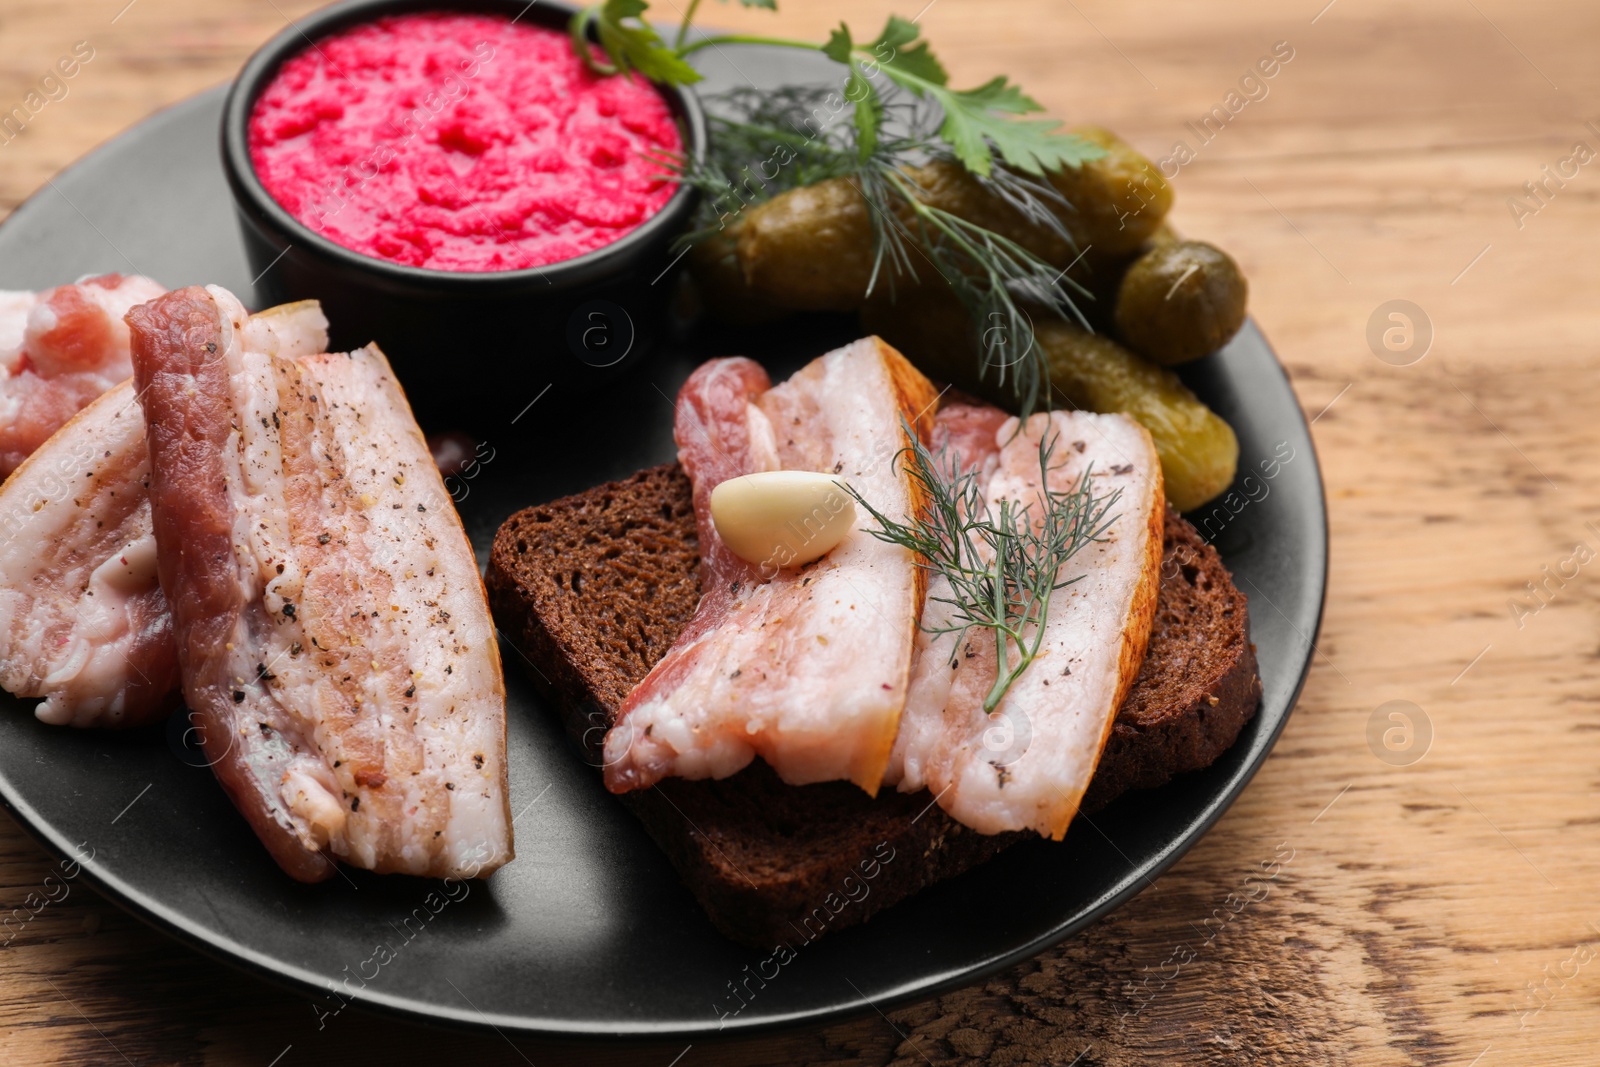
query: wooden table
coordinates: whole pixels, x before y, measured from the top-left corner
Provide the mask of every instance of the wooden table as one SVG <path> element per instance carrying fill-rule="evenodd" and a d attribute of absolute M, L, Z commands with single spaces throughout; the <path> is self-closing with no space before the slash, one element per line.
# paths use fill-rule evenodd
<path fill-rule="evenodd" d="M 960 83 L 1007 71 L 1059 116 L 1109 125 L 1159 159 L 1232 89 L 1281 40 L 1294 58 L 1181 169 L 1176 223 L 1187 233 L 1223 243 L 1251 277 L 1253 311 L 1286 362 L 1315 431 L 1332 511 L 1332 580 L 1314 667 L 1298 710 L 1258 779 L 1212 833 L 1154 887 L 1078 938 L 977 986 L 884 1016 L 739 1046 L 571 1049 L 436 1033 L 350 1015 L 320 1034 L 308 1004 L 180 948 L 77 885 L 0 949 L 0 1062 L 295 1065 L 388 1062 L 723 1064 L 1265 1064 L 1590 1065 L 1600 1060 L 1600 794 L 1600 586 L 1600 525 L 1591 489 L 1600 475 L 1600 330 L 1591 309 L 1600 265 L 1600 163 L 1532 201 L 1523 188 L 1585 144 L 1600 151 L 1600 7 L 1584 0 L 1238 0 L 1223 7 L 1164 0 L 934 0 L 921 20 Z M 0 8 L 0 110 L 10 109 L 79 40 L 92 44 L 94 59 L 0 156 L 0 211 L 9 209 L 85 150 L 159 108 L 230 77 L 250 51 L 311 5 L 301 0 L 4 1 Z M 778 16 L 712 6 L 707 14 L 728 24 L 818 37 L 843 16 L 875 31 L 892 4 L 817 0 Z M 54 866 L 9 820 L 0 820 L 0 909 L 21 906 Z M 1395 334 L 1399 353 L 1369 346 L 1369 322 L 1392 300 L 1411 301 L 1431 325 L 1431 347 Z M 1232 912 L 1228 897 L 1260 862 L 1293 853 L 1269 895 Z M 1409 701 L 1415 732 L 1369 744 L 1369 727 L 1390 728 L 1391 701 Z"/>

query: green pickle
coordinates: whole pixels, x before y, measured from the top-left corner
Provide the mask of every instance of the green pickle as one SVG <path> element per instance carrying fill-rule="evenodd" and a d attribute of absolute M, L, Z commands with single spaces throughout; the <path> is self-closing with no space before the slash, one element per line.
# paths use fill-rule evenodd
<path fill-rule="evenodd" d="M 1218 496 L 1232 483 L 1238 460 L 1238 441 L 1230 426 L 1201 402 L 1171 371 L 1144 360 L 1110 338 L 1052 317 L 1035 316 L 1034 335 L 1048 366 L 1055 404 L 1099 412 L 1122 412 L 1135 419 L 1150 432 L 1162 464 L 1167 497 L 1178 510 L 1191 510 Z M 876 298 L 862 310 L 863 327 L 901 350 L 931 376 L 1014 411 L 1016 400 L 1009 379 L 1003 384 L 995 373 L 980 378 L 977 341 L 964 311 L 949 291 L 931 287 L 900 292 L 898 299 Z"/>
<path fill-rule="evenodd" d="M 1167 367 L 1203 357 L 1226 344 L 1241 328 L 1246 318 L 1248 284 L 1234 260 L 1215 246 L 1198 241 L 1174 241 L 1157 244 L 1130 265 L 1119 287 L 1115 305 L 1117 335 L 1134 351 Z"/>
<path fill-rule="evenodd" d="M 1109 303 L 1125 262 L 1158 233 L 1172 202 L 1172 189 L 1150 161 L 1107 130 L 1087 126 L 1075 132 L 1107 150 L 1105 157 L 1052 173 L 1048 180 L 1070 205 L 1055 210 L 1071 241 L 1030 219 L 986 188 L 958 163 L 937 160 L 907 173 L 921 191 L 920 201 L 1003 235 L 1059 269 L 1074 265 L 1073 275 Z M 863 304 L 873 265 L 872 211 L 849 179 L 838 178 L 787 191 L 747 211 L 737 242 L 738 258 L 751 291 L 774 304 L 805 310 L 854 310 Z M 901 207 L 898 223 L 912 225 L 910 209 Z"/>
<path fill-rule="evenodd" d="M 1233 482 L 1240 448 L 1232 428 L 1206 406 L 1168 369 L 1149 363 L 1104 335 L 1089 333 L 1073 324 L 1051 319 L 1035 324 L 1035 338 L 1045 355 L 1053 387 L 1079 407 L 1098 412 L 1124 412 L 1149 430 L 1161 460 L 1168 498 L 1179 511 L 1191 510 L 1218 496 Z"/>
<path fill-rule="evenodd" d="M 746 281 L 736 253 L 736 242 L 739 229 L 736 223 L 703 239 L 692 246 L 686 258 L 689 274 L 693 281 L 699 307 L 716 320 L 736 325 L 759 325 L 775 321 L 791 314 L 792 309 L 775 305 L 750 289 Z"/>
<path fill-rule="evenodd" d="M 750 291 L 771 303 L 802 310 L 849 311 L 860 307 L 871 279 L 873 252 L 870 209 L 853 184 L 845 179 L 832 179 L 787 191 L 747 211 L 737 239 L 737 255 Z"/>
<path fill-rule="evenodd" d="M 1173 203 L 1173 189 L 1154 164 L 1118 136 L 1100 127 L 1080 127 L 1072 132 L 1106 149 L 1107 155 L 1075 169 L 1065 168 L 1051 173 L 1050 182 L 1075 210 L 1059 212 L 1059 217 L 1077 242 L 1079 252 L 1088 249 L 1105 257 L 1131 254 L 1158 233 Z M 1051 260 L 1061 267 L 1068 261 Z"/>

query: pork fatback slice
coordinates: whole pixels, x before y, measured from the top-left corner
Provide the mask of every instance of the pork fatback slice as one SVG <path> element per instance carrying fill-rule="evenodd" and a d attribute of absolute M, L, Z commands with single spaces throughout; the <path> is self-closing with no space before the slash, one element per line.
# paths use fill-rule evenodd
<path fill-rule="evenodd" d="M 90 401 L 131 376 L 128 331 L 123 319 L 129 308 L 160 295 L 165 289 L 148 278 L 107 273 L 43 292 L 0 292 L 0 476 L 7 475 Z"/>
<path fill-rule="evenodd" d="M 702 597 L 694 616 L 665 656 L 626 699 L 605 742 L 605 781 L 614 793 L 645 788 L 665 777 L 722 778 L 739 771 L 758 755 L 791 785 L 846 779 L 873 793 L 880 783 L 900 718 L 925 581 L 910 551 L 874 538 L 863 527 L 871 518 L 859 508 L 857 527 L 824 557 L 801 567 L 743 561 L 726 548 L 710 517 L 710 491 L 725 479 L 761 471 L 798 470 L 836 473 L 884 513 L 903 520 L 922 506 L 914 486 L 895 458 L 908 443 L 906 426 L 925 439 L 937 397 L 933 387 L 897 351 L 870 337 L 818 358 L 775 388 L 760 365 L 743 358 L 713 360 L 693 373 L 678 395 L 675 431 L 680 460 L 692 482 L 700 546 Z"/>
<path fill-rule="evenodd" d="M 241 306 L 229 292 L 210 286 L 177 291 L 131 312 L 134 367 L 151 457 L 150 495 L 160 581 L 172 611 L 185 698 L 203 727 L 203 745 L 222 786 L 283 869 L 310 882 L 332 875 L 334 858 L 369 870 L 437 877 L 483 876 L 513 857 L 505 759 L 505 699 L 495 635 L 471 549 L 416 423 L 384 356 L 374 348 L 291 361 L 252 345 Z"/>
<path fill-rule="evenodd" d="M 149 467 L 143 419 L 130 378 L 101 395 L 36 450 L 0 488 L 0 687 L 22 698 L 43 698 L 35 714 L 49 724 L 89 727 L 137 726 L 163 716 L 179 703 L 179 671 L 169 612 L 158 581 L 147 491 Z M 291 358 L 325 351 L 327 323 L 316 302 L 301 302 L 254 315 L 244 327 L 257 348 Z"/>
<path fill-rule="evenodd" d="M 936 639 L 926 628 L 944 624 L 954 613 L 939 600 L 951 596 L 950 582 L 937 574 L 929 577 L 922 618 L 913 657 L 907 709 L 903 714 L 884 779 L 885 785 L 898 785 L 905 791 L 913 791 L 926 785 L 926 774 L 922 766 L 932 752 L 947 750 L 945 717 L 926 713 L 930 701 L 945 700 L 957 668 L 930 650 L 937 641 L 943 648 L 954 648 L 951 635 Z M 937 460 L 975 478 L 981 495 L 985 491 L 999 464 L 1002 442 L 997 435 L 1003 426 L 1016 423 L 1012 416 L 992 404 L 948 401 L 939 407 L 929 445 Z M 909 714 L 913 697 L 925 709 L 923 714 Z"/>
<path fill-rule="evenodd" d="M 982 706 L 998 674 L 993 631 L 972 628 L 963 636 L 929 633 L 950 621 L 955 611 L 937 599 L 952 595 L 946 579 L 932 577 L 909 692 L 889 776 L 903 792 L 929 789 L 946 812 L 967 826 L 988 834 L 1030 829 L 1055 840 L 1064 836 L 1090 781 L 1116 715 L 1140 667 L 1147 646 L 1158 592 L 1165 490 L 1150 434 L 1124 415 L 1054 412 L 1033 416 L 1020 432 L 1017 419 L 1008 419 L 994 434 L 998 460 L 990 469 L 984 496 L 992 515 L 1003 499 L 1028 506 L 1036 521 L 1043 513 L 1039 452 L 1045 434 L 1053 441 L 1049 487 L 1056 492 L 1071 490 L 1088 470 L 1096 496 L 1119 492 L 1104 539 L 1083 547 L 1062 568 L 1057 577 L 1070 583 L 1052 593 L 1040 653 L 990 714 Z M 988 461 L 983 450 L 968 446 L 962 457 L 969 468 Z"/>

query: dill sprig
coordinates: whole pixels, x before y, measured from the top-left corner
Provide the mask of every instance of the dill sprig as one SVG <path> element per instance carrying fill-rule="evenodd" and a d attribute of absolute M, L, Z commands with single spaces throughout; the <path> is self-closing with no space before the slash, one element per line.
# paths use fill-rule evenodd
<path fill-rule="evenodd" d="M 832 94 L 826 88 L 791 86 L 770 92 L 742 88 L 706 97 L 711 146 L 702 161 L 679 157 L 662 160 L 705 195 L 699 228 L 687 238 L 699 241 L 715 234 L 744 209 L 795 188 L 830 179 L 849 180 L 867 205 L 872 234 L 872 268 L 864 298 L 870 298 L 882 284 L 892 296 L 898 283 L 916 284 L 931 277 L 947 283 L 965 308 L 979 338 L 979 376 L 1012 388 L 1023 417 L 1048 404 L 1048 368 L 1044 352 L 1034 342 L 1032 321 L 1023 302 L 1089 327 L 1073 293 L 1088 295 L 1081 285 L 1009 238 L 924 201 L 915 168 L 925 163 L 955 158 L 937 135 L 938 109 L 904 94 L 883 102 L 883 121 L 869 151 L 861 152 L 861 134 L 856 124 L 817 122 Z M 1001 164 L 975 180 L 1040 228 L 1074 248 L 1075 242 L 1059 213 L 1071 207 L 1050 182 Z"/>
<path fill-rule="evenodd" d="M 1021 303 L 1028 300 L 1061 318 L 1074 318 L 1087 329 L 1091 327 L 1073 297 L 1073 290 L 1088 295 L 1081 285 L 1010 238 L 919 199 L 914 178 L 897 162 L 876 160 L 859 185 L 875 219 L 884 221 L 874 228 L 874 285 L 885 262 L 916 281 L 917 253 L 947 283 L 965 308 L 979 338 L 979 376 L 986 379 L 993 373 L 1000 387 L 1010 384 L 1023 419 L 1048 402 L 1049 368 L 1045 352 L 1036 344 L 1032 321 Z M 1045 185 L 998 167 L 987 180 L 997 186 L 1008 180 L 1008 196 L 1029 204 L 1031 209 L 1048 216 L 1050 226 L 1072 246 L 1076 244 L 1057 216 L 1042 208 Z M 900 221 L 901 206 L 913 217 L 910 226 Z M 878 206 L 879 200 L 890 205 L 889 212 Z"/>
<path fill-rule="evenodd" d="M 1060 435 L 1046 432 L 1039 446 L 1042 516 L 1035 515 L 1032 502 L 1000 501 L 997 514 L 988 509 L 975 471 L 962 471 L 957 457 L 947 446 L 931 452 L 906 425 L 911 444 L 897 455 L 897 461 L 926 496 L 927 505 L 908 523 L 884 515 L 849 485 L 842 486 L 878 525 L 872 536 L 912 551 L 930 575 L 946 578 L 951 594 L 929 597 L 952 608 L 949 622 L 923 627 L 932 634 L 954 633 L 958 650 L 972 628 L 991 630 L 996 645 L 997 677 L 983 704 L 986 713 L 995 711 L 1013 683 L 1028 669 L 1039 653 L 1054 592 L 1082 578 L 1062 579 L 1061 568 L 1087 545 L 1102 539 L 1117 517 L 1108 513 L 1120 498 L 1120 490 L 1099 496 L 1092 489 L 1092 466 L 1067 491 L 1050 490 L 1051 460 Z"/>

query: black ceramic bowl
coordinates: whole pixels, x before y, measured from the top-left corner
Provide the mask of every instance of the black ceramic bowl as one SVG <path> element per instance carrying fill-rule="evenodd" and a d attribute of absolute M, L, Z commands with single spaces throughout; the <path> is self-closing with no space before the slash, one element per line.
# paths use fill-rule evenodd
<path fill-rule="evenodd" d="M 547 389 L 568 397 L 607 383 L 645 357 L 666 325 L 676 256 L 673 240 L 687 228 L 697 203 L 696 191 L 682 185 L 656 214 L 612 244 L 572 259 L 533 269 L 498 272 L 453 272 L 400 265 L 346 249 L 301 223 L 273 199 L 254 172 L 248 147 L 248 126 L 253 105 L 284 63 L 328 35 L 384 16 L 442 10 L 498 14 L 564 30 L 574 8 L 545 0 L 529 5 L 526 0 L 347 0 L 314 13 L 285 29 L 250 58 L 227 96 L 222 121 L 222 154 L 262 307 L 302 299 L 319 299 L 329 319 L 334 350 L 347 350 L 374 341 L 387 353 L 425 427 L 495 428 L 514 418 Z M 657 85 L 679 121 L 686 150 L 698 159 L 706 144 L 705 119 L 693 92 Z"/>

